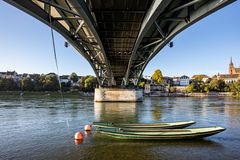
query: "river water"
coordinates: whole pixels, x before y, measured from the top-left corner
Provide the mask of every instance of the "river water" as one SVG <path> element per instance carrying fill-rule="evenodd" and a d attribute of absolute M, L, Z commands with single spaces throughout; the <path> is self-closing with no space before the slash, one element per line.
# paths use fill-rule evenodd
<path fill-rule="evenodd" d="M 188 159 L 215 159 L 222 160 L 240 159 L 240 100 L 232 98 L 216 98 L 212 97 L 206 98 L 176 98 L 146 97 L 143 103 L 94 103 L 93 98 L 85 97 L 64 97 L 65 107 L 62 103 L 61 99 L 48 96 L 25 96 L 21 97 L 6 95 L 0 95 L 0 159 L 29 160 L 27 159 L 41 160 L 45 159 L 57 160 L 62 159 L 77 160 L 81 159 L 88 160 L 93 160 L 142 159 L 146 160 L 159 159 L 171 159 L 175 160 Z M 182 121 L 193 120 L 197 122 L 193 127 L 221 126 L 226 127 L 227 130 L 219 134 L 201 140 L 179 141 L 136 141 L 118 140 L 95 133 L 86 134 L 84 141 L 81 143 L 74 142 L 74 135 L 76 131 L 83 131 L 84 124 L 89 124 L 94 121 L 133 122 L 139 122 Z"/>

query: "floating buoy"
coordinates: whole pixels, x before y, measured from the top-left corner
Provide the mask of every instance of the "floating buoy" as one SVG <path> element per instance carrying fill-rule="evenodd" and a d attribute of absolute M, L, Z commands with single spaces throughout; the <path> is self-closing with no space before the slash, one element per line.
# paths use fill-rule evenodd
<path fill-rule="evenodd" d="M 79 140 L 74 140 L 75 145 L 81 145 L 83 143 L 83 139 Z"/>
<path fill-rule="evenodd" d="M 81 132 L 76 132 L 74 138 L 75 136 L 75 140 L 83 140 L 84 136 Z"/>
<path fill-rule="evenodd" d="M 92 125 L 85 125 L 84 129 L 86 130 L 84 131 L 91 131 L 92 129 Z"/>

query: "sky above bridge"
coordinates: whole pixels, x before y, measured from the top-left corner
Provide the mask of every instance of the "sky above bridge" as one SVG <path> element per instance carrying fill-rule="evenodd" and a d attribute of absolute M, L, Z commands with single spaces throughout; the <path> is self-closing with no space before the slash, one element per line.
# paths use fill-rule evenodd
<path fill-rule="evenodd" d="M 164 76 L 177 76 L 186 75 L 191 76 L 195 74 L 206 74 L 210 76 L 219 73 L 227 73 L 231 56 L 236 67 L 240 67 L 240 61 L 240 1 L 236 1 L 236 2 L 220 10 L 191 26 L 179 34 L 173 39 L 174 47 L 170 48 L 167 46 L 159 53 L 154 58 L 148 65 L 145 70 L 143 75 L 152 75 L 155 69 L 161 69 Z M 56 72 L 55 64 L 51 39 L 50 28 L 36 19 L 12 6 L 0 0 L 0 17 L 1 21 L 0 38 L 0 71 L 11 71 L 15 70 L 19 73 L 43 73 Z M 67 48 L 64 47 L 64 38 L 55 31 L 55 36 L 57 52 L 60 74 L 68 74 L 75 72 L 79 75 L 94 75 L 94 73 L 87 61 L 73 48 L 71 46 Z"/>

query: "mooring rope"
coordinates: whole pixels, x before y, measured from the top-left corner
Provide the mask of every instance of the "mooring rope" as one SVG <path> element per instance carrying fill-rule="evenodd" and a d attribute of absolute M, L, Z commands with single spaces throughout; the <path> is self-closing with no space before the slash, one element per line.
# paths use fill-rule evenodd
<path fill-rule="evenodd" d="M 66 109 L 64 99 L 62 88 L 60 76 L 59 76 L 60 74 L 58 64 L 56 49 L 54 34 L 52 26 L 52 22 L 51 11 L 51 6 L 49 6 L 49 19 L 50 23 L 51 37 L 53 49 L 54 56 L 56 69 L 57 71 L 57 75 L 59 86 L 60 91 L 61 95 L 62 102 L 64 109 L 64 110 L 66 114 Z M 68 118 L 67 120 L 66 118 L 67 127 L 69 128 Z"/>

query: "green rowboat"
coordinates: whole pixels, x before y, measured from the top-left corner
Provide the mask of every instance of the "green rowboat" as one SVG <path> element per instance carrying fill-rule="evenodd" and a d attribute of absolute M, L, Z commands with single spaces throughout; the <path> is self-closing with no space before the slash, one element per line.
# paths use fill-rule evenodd
<path fill-rule="evenodd" d="M 123 129 L 119 128 L 115 128 L 113 127 L 111 128 L 99 128 L 98 131 L 99 132 L 112 137 L 120 139 L 131 139 L 136 140 L 134 139 L 147 140 L 152 140 L 156 139 L 163 140 L 169 140 L 188 139 L 192 139 L 201 138 L 213 135 L 221 132 L 225 130 L 225 128 L 221 127 L 212 127 L 204 128 L 184 129 L 164 129 L 160 130 L 157 132 L 143 132 L 127 131 Z"/>
<path fill-rule="evenodd" d="M 110 128 L 114 127 L 121 128 L 127 129 L 125 128 L 132 129 L 143 129 L 141 130 L 147 129 L 145 130 L 154 129 L 172 129 L 183 128 L 187 127 L 196 123 L 195 121 L 187 121 L 183 122 L 174 122 L 170 123 L 166 122 L 162 123 L 147 123 L 137 124 L 131 123 L 125 124 L 121 123 L 103 122 L 93 122 L 92 126 L 99 128 Z"/>

